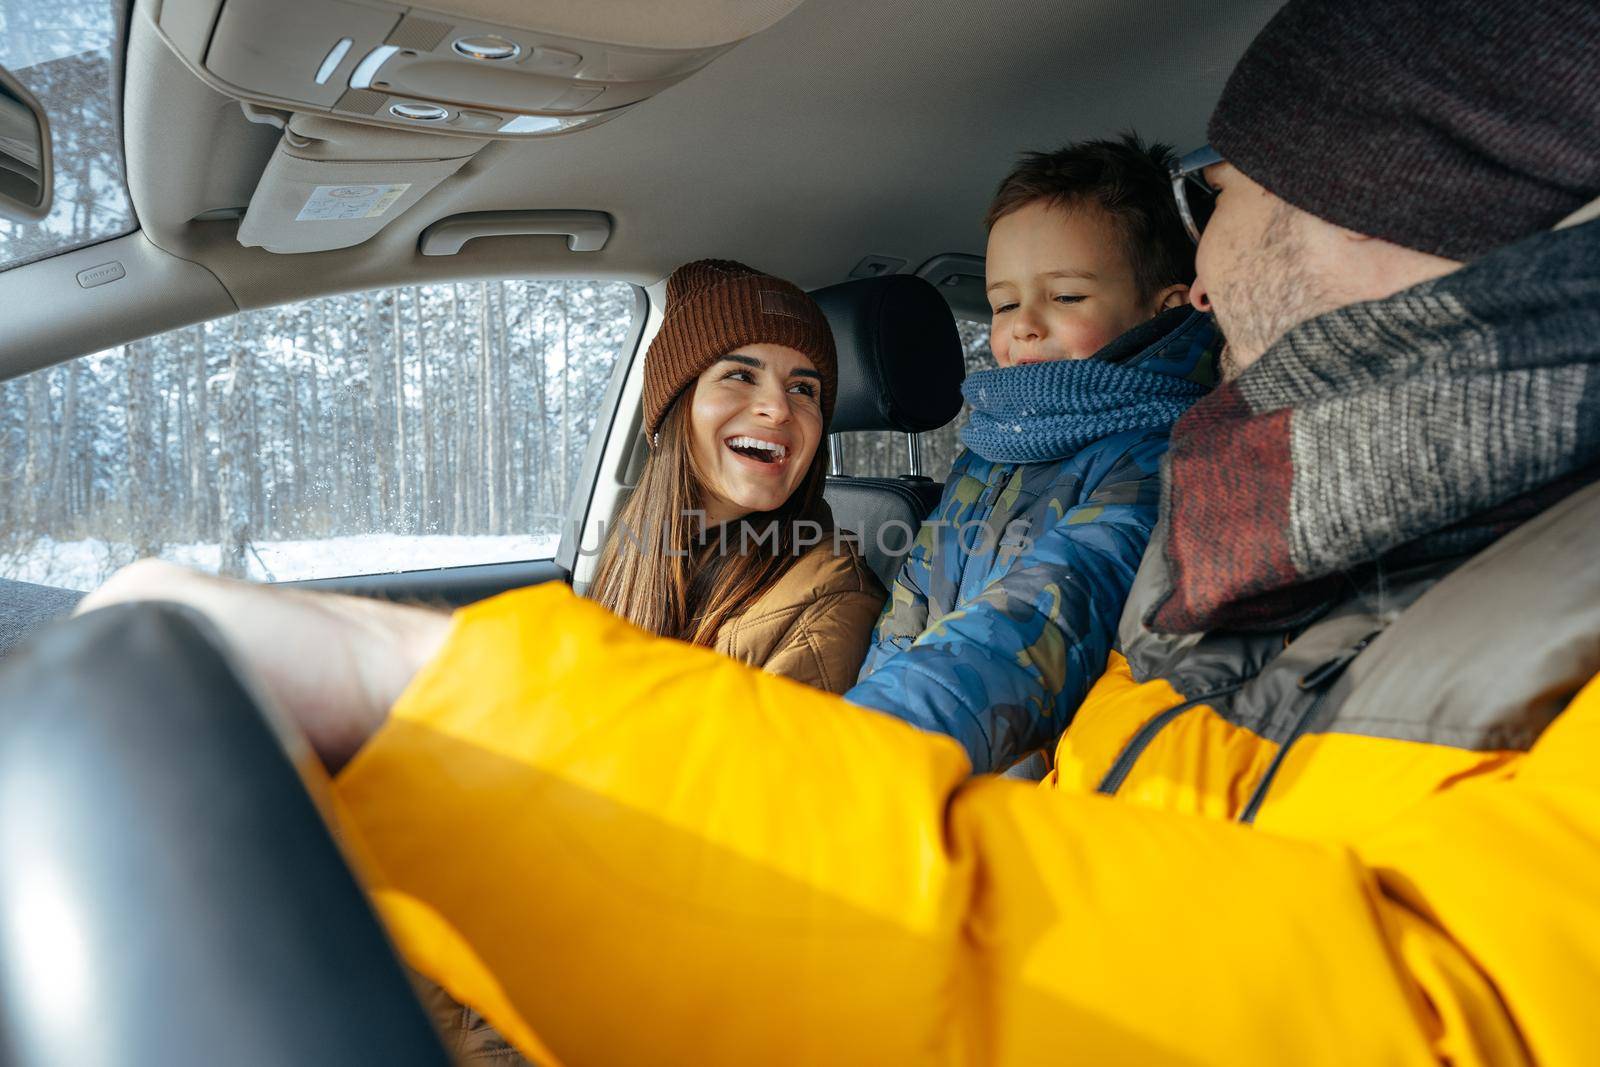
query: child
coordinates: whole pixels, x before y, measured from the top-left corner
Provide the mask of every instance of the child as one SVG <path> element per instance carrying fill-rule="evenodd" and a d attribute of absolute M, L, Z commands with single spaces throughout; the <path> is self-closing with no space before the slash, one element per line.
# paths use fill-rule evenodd
<path fill-rule="evenodd" d="M 1194 277 L 1193 248 L 1174 206 L 1168 175 L 1171 149 L 1127 134 L 1119 139 L 1078 142 L 1053 153 L 1028 153 L 1000 185 L 988 213 L 987 288 L 992 309 L 991 346 L 999 367 L 970 374 L 962 389 L 973 411 L 940 503 L 924 523 L 875 630 L 859 682 L 845 698 L 956 738 L 967 748 L 975 772 L 1000 771 L 1055 742 L 1090 686 L 1105 669 L 1124 602 L 1157 517 L 1159 466 L 1172 422 L 1213 384 L 1220 340 L 1210 318 L 1188 307 L 1188 288 Z"/>

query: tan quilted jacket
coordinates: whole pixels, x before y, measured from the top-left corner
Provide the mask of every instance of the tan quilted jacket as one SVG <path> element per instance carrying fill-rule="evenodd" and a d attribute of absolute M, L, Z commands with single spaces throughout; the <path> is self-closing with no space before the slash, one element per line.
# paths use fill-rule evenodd
<path fill-rule="evenodd" d="M 713 647 L 732 658 L 834 693 L 842 693 L 854 684 L 886 594 L 858 552 L 844 541 L 836 554 L 831 540 L 824 541 L 795 563 L 774 586 L 721 627 Z"/>

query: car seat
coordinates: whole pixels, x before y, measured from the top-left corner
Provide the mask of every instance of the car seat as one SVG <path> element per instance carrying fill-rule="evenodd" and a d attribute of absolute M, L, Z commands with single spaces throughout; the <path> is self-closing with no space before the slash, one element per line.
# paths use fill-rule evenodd
<path fill-rule="evenodd" d="M 915 435 L 942 427 L 960 412 L 964 365 L 962 349 L 953 314 L 936 287 L 914 275 L 891 275 L 846 282 L 811 292 L 832 326 L 838 353 L 838 394 L 829 433 L 886 430 L 908 434 L 909 474 L 897 478 L 856 477 L 837 471 L 828 477 L 824 493 L 838 527 L 856 534 L 865 560 L 886 586 L 891 585 L 923 519 L 937 504 L 944 487 L 917 470 Z"/>

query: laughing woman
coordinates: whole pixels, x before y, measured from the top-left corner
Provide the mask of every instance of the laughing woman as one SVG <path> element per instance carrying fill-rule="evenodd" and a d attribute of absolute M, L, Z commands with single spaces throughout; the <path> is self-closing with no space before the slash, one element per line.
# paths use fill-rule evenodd
<path fill-rule="evenodd" d="M 820 688 L 841 693 L 852 684 L 886 593 L 851 544 L 835 536 L 823 494 L 827 457 L 824 444 L 838 384 L 832 331 L 819 307 L 798 287 L 735 262 L 704 259 L 681 267 L 669 277 L 664 323 L 645 356 L 645 429 L 653 447 L 640 480 L 608 536 L 590 594 L 618 614 L 656 634 L 688 641 Z"/>

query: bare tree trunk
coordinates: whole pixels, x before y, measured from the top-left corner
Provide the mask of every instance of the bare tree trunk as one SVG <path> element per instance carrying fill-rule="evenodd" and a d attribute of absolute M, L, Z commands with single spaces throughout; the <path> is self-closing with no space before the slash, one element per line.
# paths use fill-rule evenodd
<path fill-rule="evenodd" d="M 268 511 L 265 488 L 264 470 L 273 471 L 273 459 L 266 448 L 260 429 L 259 409 L 253 388 L 246 399 L 248 410 L 248 431 L 246 455 L 252 459 L 248 462 L 249 478 L 249 492 L 252 526 L 257 538 L 268 533 Z M 253 382 L 254 372 L 253 366 L 251 376 Z"/>
<path fill-rule="evenodd" d="M 328 350 L 326 332 L 326 301 L 319 302 L 315 333 L 316 356 L 311 363 L 309 379 L 310 431 L 307 444 L 309 470 L 314 474 L 311 486 L 315 499 L 316 531 L 319 536 L 328 534 L 329 510 L 326 494 L 330 476 L 336 487 L 334 500 L 343 500 L 342 477 L 342 457 L 338 447 L 336 417 L 334 421 L 335 438 L 331 455 L 335 458 L 334 469 L 329 471 L 324 459 L 323 440 L 324 431 L 320 381 L 322 362 L 327 359 Z"/>
<path fill-rule="evenodd" d="M 535 431 L 538 437 L 537 459 L 530 487 L 535 496 L 534 509 L 542 514 L 549 510 L 548 497 L 550 492 L 549 419 L 547 391 L 548 349 L 542 329 L 530 357 L 530 367 L 534 376 L 533 391 L 535 402 Z M 531 295 L 527 306 L 530 325 L 535 318 Z"/>
<path fill-rule="evenodd" d="M 471 533 L 482 534 L 488 511 L 488 493 L 485 481 L 489 469 L 488 458 L 487 425 L 483 417 L 487 396 L 486 373 L 487 356 L 488 312 L 486 283 L 480 283 L 478 297 L 477 336 L 478 352 L 474 372 L 474 390 L 473 399 L 475 472 L 472 484 L 475 505 Z"/>
<path fill-rule="evenodd" d="M 79 363 L 70 360 L 64 367 L 65 381 L 63 389 L 63 403 L 61 419 L 56 435 L 47 499 L 52 513 L 51 528 L 65 527 L 73 512 L 69 496 L 68 477 L 70 473 L 77 417 L 77 402 Z"/>
<path fill-rule="evenodd" d="M 173 512 L 171 496 L 173 482 L 170 441 L 171 430 L 170 406 L 167 389 L 162 385 L 152 388 L 152 400 L 158 405 L 160 413 L 159 426 L 154 442 L 152 457 L 154 469 L 154 491 L 151 497 L 152 524 L 160 523 L 165 526 L 162 520 Z M 150 352 L 153 378 L 158 351 L 153 345 Z"/>
<path fill-rule="evenodd" d="M 496 450 L 499 461 L 494 472 L 500 506 L 495 532 L 501 534 L 509 533 L 514 504 L 512 500 L 513 473 L 510 434 L 510 412 L 515 396 L 510 386 L 510 329 L 504 282 L 498 280 L 495 287 L 496 299 L 496 324 L 494 334 L 494 344 L 497 386 L 493 395 L 493 412 L 494 430 L 498 443 Z"/>
<path fill-rule="evenodd" d="M 193 423 L 189 396 L 190 384 L 187 378 L 188 361 L 180 343 L 175 343 L 174 385 L 177 399 L 177 442 L 175 472 L 172 488 L 176 498 L 168 501 L 168 512 L 173 516 L 174 528 L 182 531 L 182 539 L 194 539 L 192 516 L 193 502 L 191 498 L 193 455 L 192 427 Z"/>
<path fill-rule="evenodd" d="M 223 575 L 240 578 L 247 576 L 247 551 L 252 539 L 250 466 L 253 458 L 248 439 L 253 353 L 248 344 L 244 318 L 242 313 L 234 318 L 229 355 L 229 370 L 223 391 L 221 419 L 219 427 L 219 514 L 222 522 L 219 532 L 220 571 Z"/>
<path fill-rule="evenodd" d="M 459 286 L 452 285 L 451 336 L 455 338 L 456 370 L 454 377 L 454 415 L 453 426 L 454 452 L 450 477 L 453 501 L 451 534 L 465 533 L 469 520 L 468 511 L 470 478 L 467 461 L 468 423 L 468 409 L 466 401 L 467 365 L 464 345 L 460 343 L 461 332 Z"/>
<path fill-rule="evenodd" d="M 193 339 L 195 362 L 192 378 L 195 389 L 194 403 L 190 406 L 193 419 L 190 435 L 193 449 L 190 465 L 190 495 L 194 510 L 192 523 L 197 533 L 214 529 L 216 525 L 216 494 L 210 478 L 210 448 L 208 438 L 208 397 L 209 393 L 208 370 L 204 324 L 193 326 Z"/>
<path fill-rule="evenodd" d="M 515 381 L 517 363 L 508 357 L 508 389 L 518 400 L 508 411 L 510 446 L 512 450 L 508 474 L 511 484 L 512 513 L 517 532 L 527 532 L 530 528 L 528 469 L 530 439 L 529 430 L 530 397 L 527 390 L 529 371 L 527 361 L 522 362 L 521 381 Z M 514 351 L 524 342 L 521 331 L 529 325 L 525 317 L 518 325 L 521 329 L 514 331 L 509 324 L 512 314 L 513 298 L 517 290 L 507 292 L 504 304 L 508 321 L 507 336 L 508 350 Z M 525 298 L 527 282 L 517 282 Z M 525 305 L 525 299 L 514 302 L 519 309 Z M 527 347 L 520 350 L 526 357 Z"/>
<path fill-rule="evenodd" d="M 376 509 L 376 482 L 372 459 L 371 443 L 363 417 L 366 404 L 360 401 L 356 389 L 350 392 L 349 420 L 350 434 L 349 440 L 353 446 L 353 454 L 359 458 L 359 463 L 352 469 L 353 483 L 352 493 L 365 503 L 366 513 L 363 522 L 356 524 L 352 515 L 348 533 L 366 533 L 377 528 L 375 524 L 379 513 Z"/>
<path fill-rule="evenodd" d="M 349 508 L 349 502 L 342 433 L 344 426 L 343 410 L 336 392 L 333 397 L 332 439 L 331 444 L 334 460 L 332 478 L 332 500 L 329 507 L 330 523 L 327 533 L 332 536 L 344 531 L 344 511 Z"/>
<path fill-rule="evenodd" d="M 397 289 L 393 292 L 392 309 L 392 331 L 394 351 L 394 433 L 395 447 L 393 468 L 396 481 L 396 511 L 391 529 L 397 532 L 411 532 L 407 468 L 410 457 L 406 431 L 404 340 L 402 325 L 401 290 Z"/>
<path fill-rule="evenodd" d="M 26 398 L 26 426 L 23 434 L 26 451 L 23 472 L 22 494 L 24 521 L 30 538 L 44 534 L 49 512 L 41 497 L 48 471 L 51 431 L 51 403 L 48 373 L 36 372 L 27 377 Z"/>
<path fill-rule="evenodd" d="M 370 402 L 372 415 L 372 451 L 365 454 L 369 468 L 375 468 L 369 475 L 375 490 L 376 504 L 369 529 L 387 528 L 391 507 L 390 473 L 392 461 L 388 429 L 391 424 L 391 415 L 388 409 L 383 338 L 377 305 L 370 293 L 363 296 L 367 331 Z"/>
<path fill-rule="evenodd" d="M 289 484 L 289 500 L 287 510 L 290 520 L 290 536 L 305 537 L 305 499 L 307 482 L 305 475 L 302 420 L 297 377 L 291 367 L 286 382 L 289 393 L 289 425 L 291 473 Z"/>
<path fill-rule="evenodd" d="M 417 352 L 420 366 L 419 415 L 422 426 L 422 452 L 420 516 L 420 532 L 424 534 L 437 533 L 437 491 L 433 433 L 435 419 L 430 400 L 430 372 L 429 353 L 422 304 L 418 289 L 412 286 L 413 303 L 416 311 Z"/>
<path fill-rule="evenodd" d="M 570 282 L 561 282 L 561 312 L 563 333 L 562 348 L 562 393 L 560 447 L 560 481 L 556 499 L 556 509 L 564 510 L 571 490 L 570 463 L 570 433 L 572 421 L 570 406 L 571 360 L 571 331 Z"/>
<path fill-rule="evenodd" d="M 495 476 L 498 464 L 490 414 L 492 380 L 491 312 L 488 286 L 485 282 L 480 284 L 478 396 L 477 413 L 478 418 L 480 466 L 479 488 L 485 499 L 475 532 L 493 532 L 498 529 L 499 505 Z"/>
<path fill-rule="evenodd" d="M 151 363 L 153 354 L 147 341 L 127 346 L 125 357 L 127 399 L 125 414 L 127 449 L 126 515 L 128 527 L 127 534 L 139 558 L 157 555 L 160 547 L 154 528 L 154 470 L 150 423 L 152 415 Z"/>

